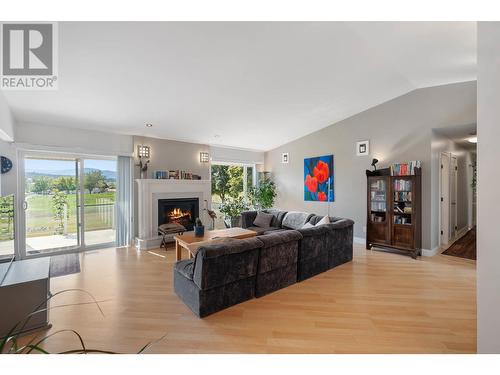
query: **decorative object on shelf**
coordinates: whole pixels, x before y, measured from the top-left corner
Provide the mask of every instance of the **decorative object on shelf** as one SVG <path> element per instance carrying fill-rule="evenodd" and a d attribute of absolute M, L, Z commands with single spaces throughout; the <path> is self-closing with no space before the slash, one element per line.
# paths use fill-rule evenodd
<path fill-rule="evenodd" d="M 148 146 L 142 145 L 138 145 L 137 148 L 137 155 L 139 159 L 139 163 L 135 165 L 138 166 L 140 170 L 141 175 L 141 179 L 145 179 L 147 171 L 149 162 L 150 162 L 149 157 L 150 159 L 150 147 Z"/>
<path fill-rule="evenodd" d="M 9 172 L 12 168 L 13 165 L 11 160 L 8 158 L 4 156 L 1 156 L 1 173 L 3 174 Z"/>
<path fill-rule="evenodd" d="M 161 171 L 154 171 L 153 176 L 153 178 L 158 179 L 167 179 L 168 174 L 167 171 L 163 171 L 159 170 Z"/>
<path fill-rule="evenodd" d="M 304 201 L 323 201 L 334 202 L 334 159 L 333 155 L 327 155 L 325 156 L 309 158 L 304 159 Z"/>
<path fill-rule="evenodd" d="M 203 237 L 205 232 L 205 228 L 200 218 L 196 218 L 194 228 L 195 236 L 198 237 Z"/>
<path fill-rule="evenodd" d="M 391 167 L 372 171 L 366 170 L 367 182 L 367 224 L 366 249 L 379 248 L 407 253 L 415 259 L 421 252 L 421 167 L 413 167 L 413 174 L 409 174 L 409 165 L 417 165 L 416 161 L 402 164 L 395 164 Z M 404 174 L 393 175 L 393 173 L 406 173 Z M 399 168 L 394 166 L 404 166 Z"/>
<path fill-rule="evenodd" d="M 212 229 L 215 229 L 215 220 L 217 217 L 215 211 L 209 209 L 208 206 L 208 201 L 204 199 L 205 205 L 204 211 L 208 211 L 207 212 L 209 216 L 212 220 Z"/>
<path fill-rule="evenodd" d="M 209 161 L 209 153 L 207 152 L 200 152 L 200 162 L 203 163 L 208 163 Z"/>
<path fill-rule="evenodd" d="M 376 165 L 379 161 L 378 159 L 374 158 L 373 157 L 371 165 L 374 169 L 372 170 L 376 171 L 377 169 Z"/>
<path fill-rule="evenodd" d="M 249 209 L 248 205 L 242 197 L 236 198 L 229 198 L 222 202 L 219 209 L 220 211 L 225 217 L 228 221 L 225 220 L 226 227 L 237 227 L 239 224 L 241 213 Z"/>
<path fill-rule="evenodd" d="M 284 164 L 288 164 L 289 162 L 289 154 L 288 152 L 286 153 L 282 153 L 281 163 L 282 162 Z"/>
<path fill-rule="evenodd" d="M 369 140 L 364 140 L 366 141 L 360 141 L 356 143 L 356 152 L 357 156 L 365 156 L 369 155 Z"/>

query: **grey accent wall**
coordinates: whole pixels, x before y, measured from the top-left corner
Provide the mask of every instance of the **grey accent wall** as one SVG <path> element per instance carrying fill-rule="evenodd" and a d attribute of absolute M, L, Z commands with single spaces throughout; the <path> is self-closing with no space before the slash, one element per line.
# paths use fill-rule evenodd
<path fill-rule="evenodd" d="M 369 169 L 373 156 L 380 160 L 379 167 L 389 166 L 393 162 L 412 160 L 421 160 L 423 168 L 422 187 L 423 209 L 423 249 L 432 249 L 437 246 L 438 236 L 431 230 L 434 222 L 431 207 L 437 200 L 437 196 L 433 196 L 432 166 L 431 157 L 432 129 L 456 125 L 476 123 L 476 81 L 419 89 L 377 106 L 304 137 L 267 152 L 265 156 L 265 169 L 272 172 L 278 187 L 277 207 L 289 210 L 301 210 L 314 212 L 318 214 L 327 214 L 327 204 L 322 202 L 305 202 L 303 198 L 303 158 L 334 153 L 335 185 L 335 202 L 331 204 L 331 214 L 338 216 L 349 217 L 355 221 L 354 236 L 365 237 L 364 228 L 366 224 L 366 181 L 365 170 Z M 355 143 L 362 140 L 370 140 L 370 156 L 356 156 Z M 281 152 L 289 152 L 290 163 L 281 165 Z"/>
<path fill-rule="evenodd" d="M 500 158 L 500 148 L 497 143 L 500 138 L 500 128 L 499 124 L 500 114 L 500 22 L 478 22 L 478 151 L 477 155 L 478 175 L 478 202 L 477 218 L 478 222 L 477 253 L 477 349 L 479 353 L 500 353 L 500 267 L 499 222 L 500 202 L 498 198 L 499 182 L 498 165 Z"/>

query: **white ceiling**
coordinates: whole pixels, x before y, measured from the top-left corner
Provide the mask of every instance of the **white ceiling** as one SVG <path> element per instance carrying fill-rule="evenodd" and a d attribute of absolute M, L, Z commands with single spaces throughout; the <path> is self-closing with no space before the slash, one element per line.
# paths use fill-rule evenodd
<path fill-rule="evenodd" d="M 460 125 L 443 128 L 433 129 L 438 133 L 450 139 L 463 148 L 470 150 L 477 150 L 477 144 L 469 142 L 468 139 L 474 136 L 477 136 L 477 128 L 476 124 L 467 124 L 465 125 Z"/>
<path fill-rule="evenodd" d="M 90 129 L 260 150 L 268 150 L 322 128 L 416 88 L 472 80 L 476 80 L 476 24 L 472 22 L 333 22 L 173 23 L 135 23 L 93 22 L 71 23 L 59 23 L 59 91 L 6 91 L 5 95 L 17 121 Z M 145 128 L 145 123 L 155 124 L 152 128 Z"/>

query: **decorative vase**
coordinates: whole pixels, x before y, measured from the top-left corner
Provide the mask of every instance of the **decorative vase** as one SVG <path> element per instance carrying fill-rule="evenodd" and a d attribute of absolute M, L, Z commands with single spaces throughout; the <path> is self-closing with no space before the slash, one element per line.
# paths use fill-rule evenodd
<path fill-rule="evenodd" d="M 204 235 L 204 229 L 205 229 L 204 225 L 200 225 L 202 226 L 194 226 L 194 230 L 196 238 L 197 237 L 203 237 Z"/>
<path fill-rule="evenodd" d="M 238 227 L 240 222 L 240 217 L 233 217 L 230 219 L 231 227 L 233 228 Z"/>

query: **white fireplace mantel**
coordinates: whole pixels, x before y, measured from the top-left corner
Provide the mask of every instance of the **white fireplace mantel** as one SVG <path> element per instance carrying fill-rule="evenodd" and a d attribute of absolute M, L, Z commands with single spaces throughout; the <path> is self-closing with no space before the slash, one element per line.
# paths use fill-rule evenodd
<path fill-rule="evenodd" d="M 157 234 L 158 222 L 158 199 L 187 198 L 198 198 L 199 202 L 199 213 L 201 220 L 205 223 L 209 223 L 211 219 L 209 218 L 208 213 L 203 209 L 207 206 L 210 210 L 211 204 L 211 184 L 210 180 L 147 179 L 136 179 L 137 186 L 138 206 L 138 212 L 137 216 L 138 224 L 138 233 L 136 239 L 136 245 L 139 250 L 151 249 L 159 246 L 162 238 Z"/>

